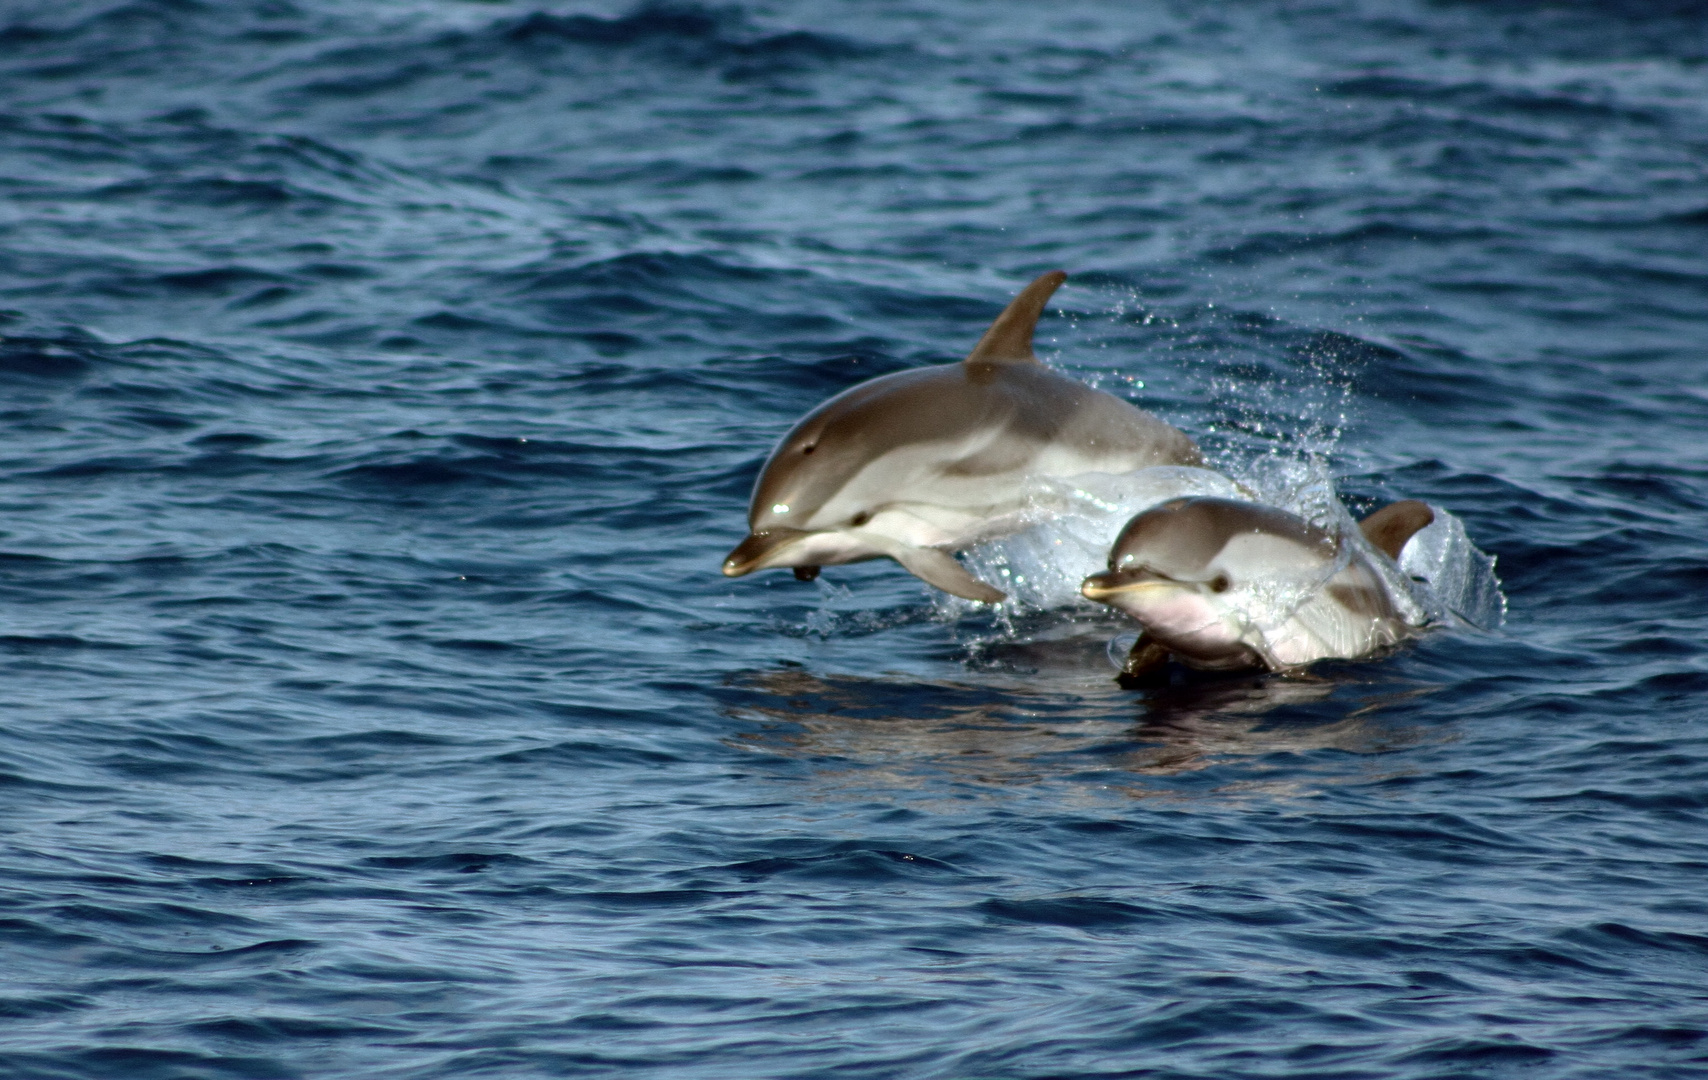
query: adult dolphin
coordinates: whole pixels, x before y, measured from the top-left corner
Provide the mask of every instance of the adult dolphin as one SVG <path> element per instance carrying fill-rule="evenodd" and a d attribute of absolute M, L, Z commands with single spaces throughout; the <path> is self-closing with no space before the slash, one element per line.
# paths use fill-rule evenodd
<path fill-rule="evenodd" d="M 1394 582 L 1404 580 L 1393 565 L 1410 537 L 1435 519 L 1428 505 L 1411 499 L 1386 506 L 1359 523 L 1365 543 L 1320 528 L 1287 511 L 1233 499 L 1202 497 L 1171 500 L 1136 515 L 1115 539 L 1107 570 L 1085 578 L 1082 594 L 1132 615 L 1145 629 L 1123 666 L 1121 682 L 1137 682 L 1159 670 L 1171 655 L 1189 667 L 1211 670 L 1254 668 L 1285 670 L 1329 658 L 1354 659 L 1378 653 L 1419 631 L 1421 612 L 1396 594 Z"/>
<path fill-rule="evenodd" d="M 723 573 L 734 578 L 765 568 L 792 567 L 803 581 L 815 577 L 820 567 L 889 556 L 927 583 L 965 599 L 994 603 L 1006 594 L 970 574 L 951 554 L 976 542 L 1024 528 L 1040 494 L 1039 480 L 1093 473 L 1121 473 L 1159 464 L 1200 465 L 1198 448 L 1180 431 L 1113 395 L 1090 388 L 1041 364 L 1031 344 L 1038 317 L 1067 274 L 1054 270 L 1039 277 L 1014 298 L 962 362 L 877 376 L 832 398 L 800 420 L 773 450 L 755 486 L 749 513 L 750 534 L 723 562 Z"/>

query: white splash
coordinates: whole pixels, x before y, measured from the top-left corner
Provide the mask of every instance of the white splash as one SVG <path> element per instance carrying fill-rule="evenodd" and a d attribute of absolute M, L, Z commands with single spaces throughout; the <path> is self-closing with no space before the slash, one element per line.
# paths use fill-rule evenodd
<path fill-rule="evenodd" d="M 1439 506 L 1430 504 L 1435 516 L 1434 521 L 1410 539 L 1401 553 L 1398 568 L 1417 584 L 1423 587 L 1444 612 L 1480 629 L 1491 630 L 1503 625 L 1506 616 L 1507 602 L 1495 571 L 1495 558 L 1477 549 L 1469 538 L 1462 521 Z"/>

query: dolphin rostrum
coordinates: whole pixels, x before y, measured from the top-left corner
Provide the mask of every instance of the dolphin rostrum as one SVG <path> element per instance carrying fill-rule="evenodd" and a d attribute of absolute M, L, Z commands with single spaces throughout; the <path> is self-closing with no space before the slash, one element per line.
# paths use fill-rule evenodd
<path fill-rule="evenodd" d="M 1134 616 L 1145 628 L 1124 665 L 1121 682 L 1136 682 L 1160 669 L 1170 655 L 1189 667 L 1210 670 L 1253 668 L 1285 670 L 1328 658 L 1355 659 L 1382 651 L 1418 631 L 1423 618 L 1414 604 L 1396 596 L 1393 581 L 1403 580 L 1394 566 L 1407 540 L 1435 518 L 1427 504 L 1412 500 L 1393 503 L 1359 523 L 1364 542 L 1334 534 L 1284 510 L 1233 499 L 1202 497 L 1170 500 L 1136 516 L 1122 529 L 1109 555 L 1108 570 L 1088 576 L 1082 584 L 1082 594 Z"/>
<path fill-rule="evenodd" d="M 1184 433 L 1113 395 L 1099 391 L 1045 367 L 1032 352 L 1033 331 L 1046 302 L 1067 276 L 1055 270 L 1039 277 L 1014 298 L 962 362 L 892 373 L 861 383 L 828 400 L 799 421 L 773 450 L 756 483 L 749 512 L 750 534 L 723 562 L 723 574 L 735 577 L 771 567 L 792 567 L 803 581 L 816 576 L 820 567 L 888 556 L 929 584 L 963 598 L 995 604 L 1006 594 L 973 576 L 952 555 L 957 549 L 1024 528 L 1041 495 L 1039 481 L 1096 472 L 1122 473 L 1154 465 L 1199 465 L 1199 451 Z"/>

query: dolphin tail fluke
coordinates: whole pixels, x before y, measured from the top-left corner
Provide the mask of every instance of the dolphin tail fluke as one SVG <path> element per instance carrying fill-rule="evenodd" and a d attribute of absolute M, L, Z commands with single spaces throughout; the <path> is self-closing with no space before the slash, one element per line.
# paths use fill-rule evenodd
<path fill-rule="evenodd" d="M 1066 279 L 1067 275 L 1059 270 L 1042 274 L 1017 295 L 996 319 L 966 358 L 966 363 L 973 365 L 1036 361 L 1032 344 L 1035 327 L 1049 298 Z"/>
<path fill-rule="evenodd" d="M 893 557 L 906 569 L 920 579 L 944 591 L 965 599 L 995 604 L 1006 600 L 1006 594 L 973 576 L 952 556 L 938 549 L 908 547 L 894 551 Z"/>
<path fill-rule="evenodd" d="M 1397 561 L 1407 541 L 1419 531 L 1433 522 L 1434 514 L 1428 505 L 1418 500 L 1404 500 L 1389 505 L 1371 514 L 1360 522 L 1360 529 L 1367 540 L 1375 547 Z"/>

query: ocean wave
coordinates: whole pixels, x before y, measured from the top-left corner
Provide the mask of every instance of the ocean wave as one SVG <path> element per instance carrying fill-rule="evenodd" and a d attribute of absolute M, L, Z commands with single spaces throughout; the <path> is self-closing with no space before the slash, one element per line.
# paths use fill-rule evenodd
<path fill-rule="evenodd" d="M 757 5 L 68 0 L 0 14 L 0 599 L 0 820 L 0 1037 L 11 1072 L 46 1077 L 533 1074 L 1018 1076 L 1532 1073 L 1549 1077 L 1699 1072 L 1703 822 L 1708 393 L 1701 388 L 1703 21 L 1684 0 L 1225 6 Z M 1046 362 L 1173 421 L 1264 497 L 1322 515 L 1416 497 L 1441 510 L 1440 562 L 1475 568 L 1461 541 L 1496 556 L 1508 620 L 1470 619 L 1376 659 L 1122 691 L 1108 665 L 1133 625 L 1070 595 L 1128 505 L 1106 503 L 1009 560 L 1054 581 L 1027 611 L 954 610 L 889 561 L 727 580 L 719 572 L 771 443 L 813 405 L 872 376 L 961 358 L 1020 283 L 1058 266 L 1072 273 L 1037 334 Z"/>

